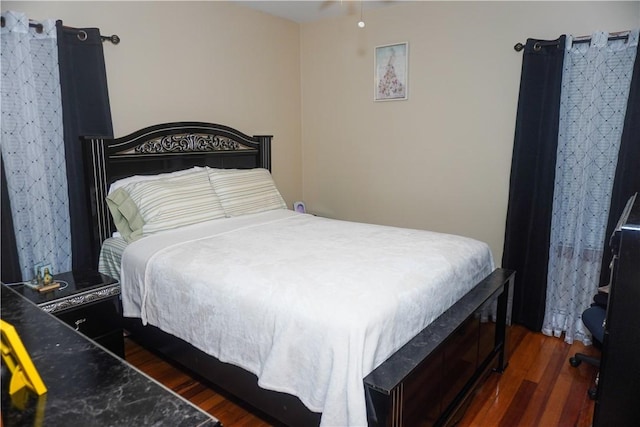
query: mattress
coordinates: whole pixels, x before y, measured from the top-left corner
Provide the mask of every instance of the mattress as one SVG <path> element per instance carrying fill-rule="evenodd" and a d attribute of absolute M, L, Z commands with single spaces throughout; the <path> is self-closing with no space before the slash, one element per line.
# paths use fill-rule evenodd
<path fill-rule="evenodd" d="M 439 233 L 334 220 L 283 210 L 275 210 L 241 217 L 220 219 L 146 237 L 128 245 L 122 255 L 121 285 L 124 316 L 138 318 L 186 341 L 218 359 L 241 367 L 255 374 L 262 388 L 296 395 L 311 411 L 322 412 L 321 425 L 367 425 L 363 378 L 466 293 L 494 269 L 492 257 L 487 244 L 469 238 Z"/>

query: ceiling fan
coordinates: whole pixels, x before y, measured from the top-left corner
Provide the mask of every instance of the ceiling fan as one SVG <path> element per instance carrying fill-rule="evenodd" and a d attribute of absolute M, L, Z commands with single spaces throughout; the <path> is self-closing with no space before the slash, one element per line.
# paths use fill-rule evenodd
<path fill-rule="evenodd" d="M 347 15 L 353 15 L 360 14 L 360 19 L 357 25 L 362 29 L 365 25 L 363 18 L 363 12 L 364 4 L 367 3 L 371 6 L 375 7 L 380 6 L 381 3 L 389 3 L 395 0 L 366 1 L 364 0 L 323 0 L 320 5 L 320 11 L 324 10 L 335 5 L 342 7 L 346 5 L 347 9 Z"/>
<path fill-rule="evenodd" d="M 351 15 L 357 12 L 362 6 L 362 0 L 323 0 L 320 6 L 320 10 L 323 10 L 336 4 L 340 6 L 347 5 L 347 14 Z"/>

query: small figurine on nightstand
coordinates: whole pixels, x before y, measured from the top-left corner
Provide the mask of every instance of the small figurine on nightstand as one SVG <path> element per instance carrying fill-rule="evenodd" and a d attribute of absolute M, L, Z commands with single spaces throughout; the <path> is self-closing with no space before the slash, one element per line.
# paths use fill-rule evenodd
<path fill-rule="evenodd" d="M 50 285 L 53 281 L 53 277 L 50 273 L 48 268 L 45 268 L 42 280 L 43 285 L 46 286 Z"/>
<path fill-rule="evenodd" d="M 41 281 L 41 286 L 37 287 L 38 292 L 48 292 L 60 288 L 60 283 L 54 281 L 53 277 L 49 270 L 49 268 L 45 268 Z"/>

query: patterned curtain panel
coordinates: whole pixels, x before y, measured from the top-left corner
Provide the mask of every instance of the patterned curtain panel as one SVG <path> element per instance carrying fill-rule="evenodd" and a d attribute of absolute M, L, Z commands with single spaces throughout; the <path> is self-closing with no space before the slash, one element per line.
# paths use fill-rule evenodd
<path fill-rule="evenodd" d="M 71 270 L 71 246 L 63 131 L 55 20 L 42 21 L 38 27 L 31 27 L 25 14 L 9 11 L 1 14 L 6 24 L 1 30 L 1 108 L 1 150 L 5 171 L 21 271 L 23 280 L 29 280 L 34 277 L 33 266 L 42 262 L 50 264 L 54 272 Z"/>
<path fill-rule="evenodd" d="M 581 320 L 581 314 L 590 305 L 598 287 L 607 283 L 599 283 L 603 251 L 607 246 L 606 230 L 612 190 L 638 40 L 638 32 L 634 31 L 627 40 L 608 40 L 608 33 L 594 33 L 590 43 L 574 43 L 568 36 L 564 64 L 560 116 L 548 269 L 546 307 L 542 330 L 544 334 L 559 336 L 564 332 L 566 342 L 571 343 L 576 339 L 588 344 L 590 337 Z"/>

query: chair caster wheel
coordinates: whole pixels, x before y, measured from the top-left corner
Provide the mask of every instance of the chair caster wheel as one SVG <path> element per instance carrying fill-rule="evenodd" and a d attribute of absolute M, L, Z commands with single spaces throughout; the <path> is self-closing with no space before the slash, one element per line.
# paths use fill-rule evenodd
<path fill-rule="evenodd" d="M 578 367 L 581 363 L 582 361 L 574 357 L 571 357 L 569 360 L 571 366 L 574 367 Z"/>

